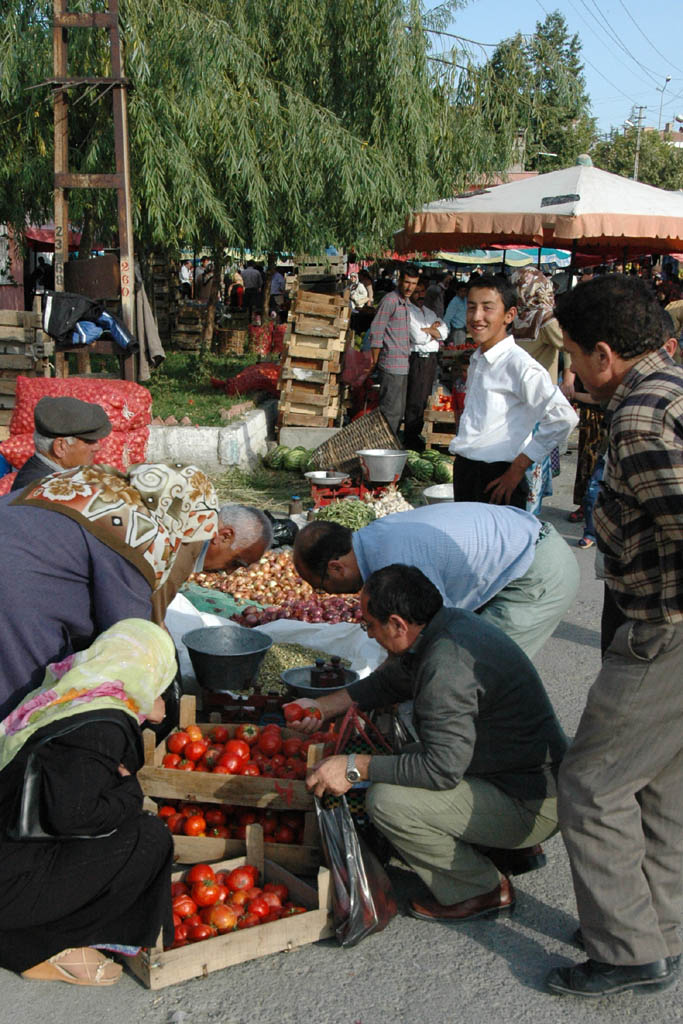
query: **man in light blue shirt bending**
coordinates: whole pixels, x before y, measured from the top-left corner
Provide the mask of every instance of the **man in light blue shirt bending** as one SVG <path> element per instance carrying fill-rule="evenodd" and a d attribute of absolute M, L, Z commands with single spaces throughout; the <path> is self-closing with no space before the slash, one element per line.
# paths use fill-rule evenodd
<path fill-rule="evenodd" d="M 517 508 L 470 502 L 449 502 L 388 515 L 355 532 L 332 522 L 321 521 L 308 524 L 297 535 L 293 552 L 296 570 L 311 585 L 331 593 L 356 593 L 372 573 L 395 562 L 419 567 L 441 592 L 445 606 L 477 611 L 504 631 L 532 659 L 556 628 L 575 597 L 579 583 L 579 566 L 569 547 L 552 526 Z"/>

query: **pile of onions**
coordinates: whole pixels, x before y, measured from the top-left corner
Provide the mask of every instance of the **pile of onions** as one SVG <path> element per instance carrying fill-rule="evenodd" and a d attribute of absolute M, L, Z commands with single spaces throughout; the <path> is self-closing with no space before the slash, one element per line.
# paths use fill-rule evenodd
<path fill-rule="evenodd" d="M 324 595 L 316 591 L 297 574 L 290 552 L 269 551 L 255 564 L 246 568 L 241 568 L 228 575 L 222 572 L 204 572 L 193 574 L 189 580 L 205 587 L 232 594 L 236 601 L 254 601 L 266 606 L 262 609 L 248 607 L 232 619 L 242 625 L 253 626 L 284 618 L 312 622 L 356 622 L 361 620 L 360 604 L 356 596 Z"/>

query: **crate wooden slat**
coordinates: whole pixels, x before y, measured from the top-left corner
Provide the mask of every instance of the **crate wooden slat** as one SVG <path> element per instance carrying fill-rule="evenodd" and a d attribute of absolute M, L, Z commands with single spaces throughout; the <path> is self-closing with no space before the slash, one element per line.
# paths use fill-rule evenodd
<path fill-rule="evenodd" d="M 444 410 L 426 409 L 424 415 L 423 437 L 427 448 L 448 446 L 457 433 L 457 426 L 458 420 L 454 411 Z"/>
<path fill-rule="evenodd" d="M 288 950 L 333 936 L 334 932 L 331 914 L 331 879 L 327 868 L 319 868 L 315 887 L 305 882 L 282 866 L 263 858 L 262 829 L 251 825 L 247 831 L 247 855 L 215 864 L 213 869 L 229 871 L 251 862 L 258 867 L 263 880 L 287 885 L 291 899 L 298 905 L 306 907 L 306 912 L 255 927 L 221 935 L 174 949 L 164 950 L 161 935 L 152 949 L 142 951 L 126 961 L 133 973 L 149 988 L 156 990 L 193 978 L 205 977 L 211 972 L 264 956 Z M 181 881 L 183 872 L 173 874 L 173 881 Z"/>
<path fill-rule="evenodd" d="M 42 330 L 40 313 L 28 311 L 11 311 L 1 310 L 0 318 L 0 427 L 6 427 L 10 422 L 15 403 L 16 379 L 19 374 L 31 377 L 49 375 L 49 357 L 54 351 L 54 342 Z"/>
<path fill-rule="evenodd" d="M 243 840 L 208 837 L 190 837 L 173 835 L 174 861 L 184 864 L 211 863 L 233 857 L 243 856 L 245 852 L 245 844 Z M 321 863 L 321 851 L 319 845 L 280 844 L 264 842 L 265 855 L 271 860 L 292 871 L 307 875 L 315 872 Z"/>
<path fill-rule="evenodd" d="M 339 384 L 333 383 L 329 380 L 325 383 L 310 383 L 286 380 L 280 393 L 290 402 L 307 402 L 312 405 L 324 405 L 339 394 Z"/>

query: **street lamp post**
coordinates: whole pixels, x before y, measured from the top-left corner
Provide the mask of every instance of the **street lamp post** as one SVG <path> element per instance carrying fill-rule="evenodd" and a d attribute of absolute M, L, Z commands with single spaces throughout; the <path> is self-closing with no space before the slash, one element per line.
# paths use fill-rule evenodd
<path fill-rule="evenodd" d="M 663 107 L 664 93 L 666 88 L 668 84 L 671 80 L 671 75 L 667 75 L 665 79 L 664 86 L 655 88 L 661 93 L 661 97 L 659 111 L 658 130 L 661 130 L 662 112 Z"/>

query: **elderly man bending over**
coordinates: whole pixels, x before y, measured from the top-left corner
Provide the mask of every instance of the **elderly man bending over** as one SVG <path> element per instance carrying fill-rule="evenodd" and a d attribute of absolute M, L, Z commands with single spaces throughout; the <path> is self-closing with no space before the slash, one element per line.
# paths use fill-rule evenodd
<path fill-rule="evenodd" d="M 515 856 L 557 832 L 556 776 L 567 742 L 537 672 L 522 651 L 496 627 L 469 612 L 445 607 L 437 588 L 415 567 L 395 564 L 373 573 L 362 588 L 361 608 L 368 633 L 392 656 L 366 679 L 313 701 L 299 699 L 298 704 L 317 704 L 324 720 L 341 713 L 355 701 L 365 710 L 413 698 L 414 724 L 421 743 L 396 756 L 344 755 L 326 758 L 308 773 L 307 785 L 316 795 L 345 793 L 356 781 L 370 780 L 365 806 L 371 819 L 428 886 L 433 896 L 411 901 L 410 914 L 426 920 L 461 921 L 512 907 L 516 898 L 508 874 L 516 873 Z"/>

